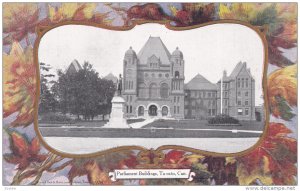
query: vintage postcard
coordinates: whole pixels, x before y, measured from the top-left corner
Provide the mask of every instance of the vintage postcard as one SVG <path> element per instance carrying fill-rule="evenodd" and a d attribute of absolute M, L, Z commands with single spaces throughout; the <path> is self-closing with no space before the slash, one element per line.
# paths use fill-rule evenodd
<path fill-rule="evenodd" d="M 61 185 L 194 185 L 289 186 L 292 190 L 297 183 L 297 3 L 58 3 L 3 3 L 3 126 L 2 137 L 3 173 L 2 182 L 3 186 L 24 185 L 56 186 Z"/>

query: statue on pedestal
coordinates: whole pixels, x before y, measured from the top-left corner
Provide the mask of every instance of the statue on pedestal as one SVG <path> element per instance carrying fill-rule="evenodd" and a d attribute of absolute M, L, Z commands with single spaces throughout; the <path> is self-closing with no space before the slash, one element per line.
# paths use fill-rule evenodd
<path fill-rule="evenodd" d="M 123 97 L 122 96 L 122 78 L 121 74 L 120 74 L 116 84 L 116 91 L 114 96 L 111 102 L 112 102 L 112 108 L 109 121 L 108 123 L 104 125 L 104 128 L 130 128 L 124 115 L 124 107 L 126 103 Z"/>
<path fill-rule="evenodd" d="M 115 96 L 121 96 L 122 94 L 122 76 L 123 75 L 119 74 L 119 79 L 117 81 L 117 85 L 116 89 L 117 89 Z"/>

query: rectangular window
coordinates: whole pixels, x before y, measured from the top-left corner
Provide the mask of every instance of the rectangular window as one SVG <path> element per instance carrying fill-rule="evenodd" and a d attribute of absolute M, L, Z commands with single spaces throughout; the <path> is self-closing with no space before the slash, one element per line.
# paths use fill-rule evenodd
<path fill-rule="evenodd" d="M 239 90 L 238 92 L 238 96 L 241 96 L 241 92 Z"/>
<path fill-rule="evenodd" d="M 130 102 L 132 102 L 132 96 L 130 96 Z"/>
<path fill-rule="evenodd" d="M 239 107 L 237 111 L 238 115 L 243 115 L 243 110 L 240 108 Z"/>
<path fill-rule="evenodd" d="M 245 94 L 246 97 L 248 97 L 248 91 L 246 91 Z"/>
<path fill-rule="evenodd" d="M 177 97 L 177 103 L 179 103 L 180 99 L 180 97 Z"/>
<path fill-rule="evenodd" d="M 246 79 L 246 87 L 248 87 L 248 79 Z"/>
<path fill-rule="evenodd" d="M 226 99 L 223 101 L 225 102 L 225 106 L 229 105 L 228 104 L 228 100 Z"/>
<path fill-rule="evenodd" d="M 225 96 L 223 97 L 227 97 L 227 92 L 225 92 Z"/>
<path fill-rule="evenodd" d="M 130 113 L 132 113 L 132 106 L 130 104 Z"/>
<path fill-rule="evenodd" d="M 225 114 L 228 114 L 228 110 L 229 109 L 225 108 Z"/>
<path fill-rule="evenodd" d="M 176 103 L 176 96 L 174 96 L 174 103 Z"/>
<path fill-rule="evenodd" d="M 247 99 L 245 102 L 246 107 L 247 106 L 248 106 L 249 103 Z"/>
<path fill-rule="evenodd" d="M 240 106 L 241 105 L 241 101 L 239 99 L 238 101 L 238 105 Z"/>
<path fill-rule="evenodd" d="M 176 114 L 176 106 L 174 106 L 174 114 Z"/>
<path fill-rule="evenodd" d="M 211 97 L 211 93 L 209 91 L 208 96 L 209 97 Z"/>
<path fill-rule="evenodd" d="M 239 89 L 240 85 L 240 78 L 238 78 L 237 82 L 237 86 Z"/>
<path fill-rule="evenodd" d="M 180 112 L 180 108 L 181 107 L 177 106 L 177 111 L 178 115 Z"/>
<path fill-rule="evenodd" d="M 244 88 L 244 78 L 242 78 L 242 88 Z"/>
<path fill-rule="evenodd" d="M 130 107 L 126 106 L 126 112 L 129 113 L 129 108 Z"/>
<path fill-rule="evenodd" d="M 249 115 L 249 109 L 247 108 L 245 108 L 245 115 Z"/>

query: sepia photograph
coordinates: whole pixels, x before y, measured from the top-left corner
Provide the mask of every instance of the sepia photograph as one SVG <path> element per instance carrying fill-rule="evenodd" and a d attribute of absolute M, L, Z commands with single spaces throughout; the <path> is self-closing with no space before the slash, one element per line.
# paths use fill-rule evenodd
<path fill-rule="evenodd" d="M 265 64 L 264 45 L 262 39 L 254 29 L 239 24 L 219 23 L 192 29 L 179 31 L 173 31 L 160 24 L 144 24 L 127 31 L 115 31 L 90 26 L 78 25 L 66 25 L 52 29 L 41 38 L 38 50 L 38 58 L 40 70 L 40 96 L 38 112 L 38 128 L 45 142 L 54 149 L 60 152 L 75 154 L 86 154 L 124 146 L 140 146 L 150 149 L 165 145 L 177 145 L 205 151 L 224 153 L 234 153 L 244 151 L 255 145 L 261 137 L 264 131 L 266 119 L 265 115 L 263 81 Z"/>

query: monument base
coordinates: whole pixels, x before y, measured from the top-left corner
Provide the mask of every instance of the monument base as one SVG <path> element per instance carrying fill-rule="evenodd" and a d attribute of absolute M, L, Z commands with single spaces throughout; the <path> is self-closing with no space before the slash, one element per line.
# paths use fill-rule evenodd
<path fill-rule="evenodd" d="M 127 122 L 127 121 L 124 117 L 124 109 L 125 101 L 122 97 L 118 96 L 114 96 L 111 102 L 112 102 L 112 108 L 110 116 L 109 122 L 102 127 L 107 128 L 130 128 L 130 127 Z"/>

